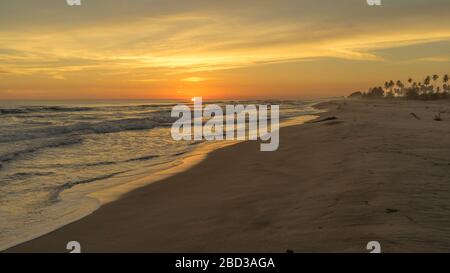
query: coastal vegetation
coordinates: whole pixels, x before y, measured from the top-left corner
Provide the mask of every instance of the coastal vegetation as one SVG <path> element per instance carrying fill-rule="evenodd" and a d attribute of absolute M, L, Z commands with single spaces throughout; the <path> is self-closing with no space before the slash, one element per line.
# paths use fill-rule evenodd
<path fill-rule="evenodd" d="M 371 98 L 403 98 L 412 99 L 427 100 L 450 99 L 450 92 L 449 75 L 447 74 L 441 76 L 436 74 L 427 76 L 422 80 L 417 81 L 409 77 L 406 82 L 399 80 L 395 81 L 393 80 L 387 81 L 381 86 L 369 88 L 369 90 L 365 92 L 360 92 L 360 91 L 352 93 L 349 97 L 354 98 L 358 97 Z"/>

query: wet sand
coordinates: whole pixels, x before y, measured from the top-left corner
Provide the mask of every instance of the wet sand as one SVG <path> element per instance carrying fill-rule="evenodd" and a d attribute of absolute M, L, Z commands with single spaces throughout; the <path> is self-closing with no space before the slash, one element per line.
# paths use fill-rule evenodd
<path fill-rule="evenodd" d="M 65 248 L 68 241 L 80 241 L 83 252 L 284 252 L 288 249 L 298 252 L 367 252 L 366 245 L 371 240 L 380 241 L 383 252 L 429 252 L 450 250 L 450 138 L 450 104 L 445 102 L 375 101 L 347 101 L 326 102 L 320 106 L 330 110 L 320 118 L 337 117 L 333 120 L 281 128 L 280 147 L 277 152 L 260 152 L 259 142 L 244 142 L 214 151 L 201 163 L 183 172 L 127 193 L 118 200 L 105 205 L 87 217 L 41 237 L 12 248 L 8 252 L 68 252 Z M 434 115 L 440 111 L 443 121 L 434 121 Z"/>

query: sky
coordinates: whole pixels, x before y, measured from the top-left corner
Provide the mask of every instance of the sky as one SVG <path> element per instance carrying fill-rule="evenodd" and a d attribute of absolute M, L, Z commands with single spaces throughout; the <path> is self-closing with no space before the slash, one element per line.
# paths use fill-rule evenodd
<path fill-rule="evenodd" d="M 368 6 L 365 0 L 102 0 L 82 0 L 82 6 L 68 6 L 65 0 L 0 0 L 0 99 L 153 99 L 188 98 L 199 95 L 207 99 L 246 99 L 257 98 L 294 99 L 339 96 L 381 85 L 387 80 L 406 80 L 410 77 L 418 81 L 431 74 L 450 73 L 450 0 L 382 0 L 382 6 Z"/>

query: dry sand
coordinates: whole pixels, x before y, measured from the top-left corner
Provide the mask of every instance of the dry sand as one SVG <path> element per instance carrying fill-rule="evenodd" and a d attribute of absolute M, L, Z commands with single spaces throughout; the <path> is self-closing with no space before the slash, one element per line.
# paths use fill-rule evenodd
<path fill-rule="evenodd" d="M 66 252 L 65 247 L 68 241 L 80 241 L 83 252 L 284 252 L 289 249 L 299 252 L 366 252 L 367 241 L 378 240 L 384 252 L 450 251 L 450 123 L 450 102 L 373 101 L 348 101 L 333 101 L 320 106 L 330 109 L 322 117 L 337 116 L 336 120 L 281 128 L 280 149 L 276 152 L 260 152 L 258 142 L 246 142 L 214 151 L 201 163 L 185 172 L 130 192 L 117 201 L 105 205 L 91 215 L 44 236 L 10 249 L 11 252 Z M 434 115 L 440 110 L 443 121 L 434 121 Z M 413 111 L 421 120 L 412 116 Z"/>

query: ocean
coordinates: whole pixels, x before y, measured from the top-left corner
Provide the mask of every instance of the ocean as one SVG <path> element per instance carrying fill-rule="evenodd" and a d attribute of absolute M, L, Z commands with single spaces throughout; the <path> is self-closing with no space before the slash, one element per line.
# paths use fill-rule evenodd
<path fill-rule="evenodd" d="M 78 219 L 90 213 L 100 205 L 91 198 L 84 198 L 91 192 L 125 183 L 143 175 L 149 175 L 160 166 L 169 167 L 178 165 L 182 157 L 202 142 L 188 141 L 174 141 L 170 134 L 171 123 L 176 120 L 170 117 L 170 110 L 177 104 L 192 104 L 183 101 L 167 100 L 117 100 L 115 101 L 0 101 L 0 220 L 0 250 L 43 234 L 63 225 Z M 226 104 L 280 104 L 280 121 L 293 117 L 319 113 L 312 106 L 318 100 L 305 100 L 301 101 L 207 101 L 222 106 Z M 71 198 L 62 198 L 62 193 L 71 190 Z"/>

